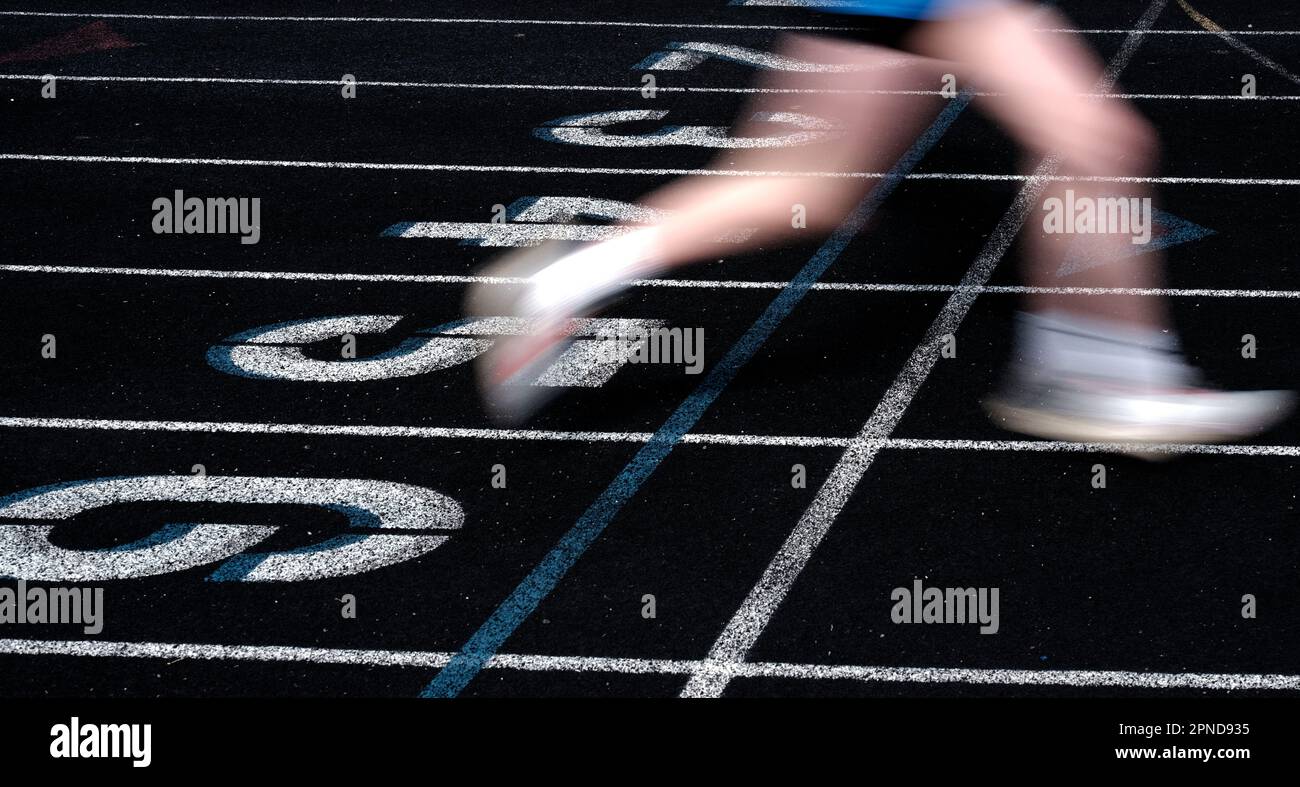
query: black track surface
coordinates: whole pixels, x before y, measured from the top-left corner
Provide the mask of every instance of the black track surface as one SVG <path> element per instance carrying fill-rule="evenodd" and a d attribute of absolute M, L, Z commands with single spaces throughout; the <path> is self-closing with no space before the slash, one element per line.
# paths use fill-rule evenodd
<path fill-rule="evenodd" d="M 1089 452 L 884 449 L 749 655 L 752 662 L 893 667 L 1297 674 L 1300 617 L 1294 457 L 1204 455 L 1159 464 Z M 171 431 L 10 423 L 0 429 L 0 496 L 50 484 L 109 476 L 186 474 L 202 463 L 208 474 L 390 480 L 438 490 L 463 505 L 466 524 L 444 545 L 418 559 L 341 578 L 287 583 L 207 583 L 214 566 L 104 584 L 108 623 L 98 638 L 61 626 L 0 626 L 0 639 L 456 652 L 637 452 L 638 442 Z M 0 415 L 5 418 L 487 428 L 467 365 L 397 380 L 327 384 L 248 379 L 219 372 L 205 360 L 209 347 L 252 327 L 345 313 L 405 315 L 391 334 L 360 336 L 359 356 L 383 353 L 412 331 L 458 318 L 464 284 L 35 272 L 0 271 Z M 451 240 L 380 237 L 389 226 L 409 221 L 488 222 L 493 206 L 530 196 L 589 196 L 630 201 L 671 178 L 656 175 L 224 166 L 0 159 L 0 264 L 188 270 L 468 275 L 501 251 Z M 219 12 L 172 3 L 119 0 L 94 10 L 122 14 L 402 17 L 659 22 L 661 27 L 0 16 L 0 57 L 98 20 L 137 46 L 0 63 L 0 74 L 375 80 L 494 84 L 641 85 L 634 65 L 671 41 L 697 40 L 767 49 L 780 31 L 686 26 L 805 24 L 798 10 L 695 2 L 221 3 Z M 643 169 L 704 167 L 713 153 L 699 148 L 578 148 L 537 139 L 532 129 L 564 115 L 648 105 L 636 92 L 363 86 L 347 101 L 335 85 L 59 81 L 55 100 L 40 98 L 38 79 L 0 79 L 0 153 Z M 701 660 L 811 501 L 842 447 L 685 445 L 676 448 L 501 651 L 514 655 Z M 946 291 L 812 291 L 702 417 L 693 432 L 849 438 L 862 427 L 947 298 Z M 417 695 L 438 668 L 203 658 L 198 648 L 180 659 L 0 654 L 0 696 Z M 842 283 L 955 285 L 1017 193 L 1016 182 L 915 180 L 904 183 L 822 279 Z M 1162 189 L 1162 208 L 1216 233 L 1168 251 L 1170 287 L 1296 290 L 1296 186 L 1175 184 Z M 1138 100 L 1164 135 L 1166 175 L 1226 178 L 1300 178 L 1293 142 L 1300 101 Z M 1236 387 L 1296 387 L 1300 364 L 1293 336 L 1300 298 L 1202 296 L 1171 301 L 1191 357 L 1218 381 Z M 1007 440 L 978 406 L 1003 365 L 1015 296 L 981 295 L 960 329 L 958 358 L 939 361 L 895 431 L 895 438 Z M 144 537 L 167 521 L 277 524 L 266 550 L 306 546 L 345 530 L 343 514 L 302 506 L 143 503 L 102 508 L 57 526 L 50 539 L 69 548 L 102 549 Z M 1300 95 L 1300 88 L 1213 35 L 1148 35 L 1120 80 L 1126 93 L 1237 94 L 1242 73 L 1257 74 L 1261 96 Z M 669 366 L 625 368 L 603 387 L 574 390 L 528 425 L 535 429 L 654 432 L 700 381 Z M 705 328 L 707 363 L 716 363 L 778 293 L 775 289 L 638 288 L 613 313 Z M 466 695 L 677 695 L 683 674 L 492 669 L 472 681 Z M 893 626 L 890 590 L 913 582 L 1001 588 L 1001 632 L 983 637 L 971 626 Z M 1152 689 L 751 678 L 734 680 L 727 695 L 1134 694 Z M 190 195 L 261 197 L 262 242 L 243 246 L 232 236 L 155 236 L 150 203 L 178 188 Z M 1017 150 L 974 110 L 961 115 L 918 172 L 1017 173 Z M 822 239 L 707 263 L 682 275 L 693 279 L 788 281 L 813 254 Z M 1229 30 L 1300 30 L 1300 13 L 1288 4 L 1195 0 L 1197 9 Z M 736 93 L 663 93 L 653 102 L 681 123 L 727 124 L 744 103 Z M 1145 0 L 1073 0 L 1059 4 L 1081 29 L 1127 30 L 1148 6 Z M 713 61 L 661 77 L 660 85 L 741 87 L 754 79 L 747 66 Z M 1300 34 L 1242 38 L 1290 71 L 1300 71 Z M 1256 438 L 1259 445 L 1298 445 L 1300 421 Z M 1153 27 L 1199 30 L 1172 1 Z M 1103 58 L 1115 55 L 1123 33 L 1087 34 Z M 13 1 L 7 8 L 79 12 L 78 3 Z M 1010 257 L 990 283 L 1020 283 Z M 357 596 L 357 619 L 340 617 L 342 595 Z M 1257 336 L 1258 358 L 1242 359 L 1241 336 Z M 1258 618 L 1242 619 L 1241 596 L 1257 596 Z M 791 488 L 791 465 L 807 466 L 807 488 Z M 1094 464 L 1108 466 L 1107 489 L 1090 486 Z M 42 335 L 57 336 L 58 358 L 41 357 Z M 507 488 L 490 485 L 494 464 L 508 468 Z M 656 595 L 657 617 L 642 617 L 642 595 Z"/>

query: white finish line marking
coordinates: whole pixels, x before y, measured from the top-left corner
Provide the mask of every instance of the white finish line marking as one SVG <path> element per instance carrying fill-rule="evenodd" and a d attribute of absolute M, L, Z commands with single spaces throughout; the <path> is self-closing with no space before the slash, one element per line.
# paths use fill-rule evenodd
<path fill-rule="evenodd" d="M 830 472 L 811 503 L 710 648 L 705 661 L 726 666 L 743 663 L 890 436 L 896 428 L 939 357 L 943 336 L 956 333 L 979 294 L 978 286 L 986 284 L 1034 209 L 1048 181 L 1059 169 L 1060 161 L 1054 153 L 1041 160 L 1032 178 L 1017 195 L 962 280 L 963 285 L 950 296 L 865 424 Z M 725 670 L 695 672 L 682 691 L 682 697 L 719 697 L 724 691 L 733 674 Z M 1140 31 L 1128 36 L 1094 88 L 1102 92 L 1111 89 L 1143 40 Z M 1150 28 L 1168 0 L 1152 0 L 1138 23 L 1138 29 Z"/>
<path fill-rule="evenodd" d="M 165 277 L 303 281 L 354 281 L 461 285 L 474 283 L 514 285 L 523 283 L 523 277 L 499 277 L 468 275 L 417 274 L 384 274 L 198 269 L 139 268 L 99 266 L 0 264 L 0 272 L 50 274 L 150 276 Z M 1008 295 L 1047 294 L 1090 296 L 1129 296 L 1294 299 L 1300 298 L 1300 290 L 1238 289 L 1232 288 L 1143 288 L 1051 287 L 1020 285 L 984 285 L 976 288 L 982 294 L 1004 294 Z M 783 289 L 789 283 L 780 281 L 671 279 L 631 279 L 629 286 L 692 289 Z M 816 282 L 811 286 L 812 290 L 850 292 L 952 293 L 964 285 L 891 283 Z"/>
<path fill-rule="evenodd" d="M 619 168 L 415 163 L 205 158 L 9 153 L 0 153 L 0 160 L 82 163 L 237 166 L 402 171 L 499 172 L 537 174 L 594 174 L 652 176 L 685 176 L 842 178 L 883 179 L 888 173 L 871 172 L 784 171 L 659 168 Z M 905 180 L 974 181 L 1035 183 L 1060 182 L 1084 182 L 1177 185 L 1300 186 L 1300 178 L 1157 177 L 1091 176 L 1082 177 L 1039 174 L 953 173 L 913 173 L 905 176 Z"/>
<path fill-rule="evenodd" d="M 1180 673 L 1092 670 L 1043 670 L 898 667 L 777 663 L 741 663 L 722 665 L 700 660 L 688 660 L 498 654 L 486 661 L 485 668 L 540 672 L 584 672 L 626 674 L 664 674 L 689 675 L 724 670 L 729 678 L 832 679 L 893 683 L 959 683 L 1018 686 L 1023 685 L 1126 688 L 1291 691 L 1300 690 L 1300 676 L 1276 674 Z M 313 648 L 292 646 L 0 639 L 0 654 L 13 655 L 220 661 L 245 661 L 355 665 L 359 666 L 441 668 L 455 655 L 449 652 Z"/>

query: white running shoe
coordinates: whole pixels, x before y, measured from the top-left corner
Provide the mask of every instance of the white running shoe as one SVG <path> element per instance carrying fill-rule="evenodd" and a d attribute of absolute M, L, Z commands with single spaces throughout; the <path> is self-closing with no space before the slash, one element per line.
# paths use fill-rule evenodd
<path fill-rule="evenodd" d="M 1226 391 L 1194 386 L 1159 389 L 1128 384 L 1112 379 L 1058 376 L 1050 379 L 1013 373 L 1011 385 L 983 402 L 994 422 L 1008 430 L 1062 441 L 1132 443 L 1224 443 L 1246 438 L 1267 430 L 1284 419 L 1294 407 L 1294 393 L 1280 390 Z"/>
<path fill-rule="evenodd" d="M 572 345 L 575 319 L 594 315 L 610 303 L 623 287 L 606 282 L 599 284 L 578 282 L 557 293 L 553 286 L 548 293 L 541 293 L 534 276 L 585 245 L 569 241 L 552 241 L 539 246 L 524 248 L 503 256 L 478 273 L 483 276 L 524 280 L 517 284 L 475 283 L 467 292 L 464 308 L 467 316 L 520 318 L 526 323 L 526 330 L 516 335 L 503 335 L 496 338 L 491 348 L 476 359 L 476 375 L 487 413 L 496 421 L 506 425 L 517 425 L 532 416 L 564 389 L 534 383 Z"/>

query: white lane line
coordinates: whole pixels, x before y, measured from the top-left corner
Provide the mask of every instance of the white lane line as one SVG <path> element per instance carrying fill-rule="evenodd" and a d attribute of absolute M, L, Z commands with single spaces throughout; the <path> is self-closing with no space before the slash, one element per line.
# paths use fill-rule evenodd
<path fill-rule="evenodd" d="M 1200 36 L 1217 34 L 1206 30 L 1196 29 L 1156 29 L 1141 31 L 1122 29 L 1081 29 L 1059 28 L 1036 29 L 1034 32 L 1068 34 L 1086 34 L 1101 35 L 1105 34 L 1122 35 L 1127 35 L 1138 32 L 1145 36 Z M 1300 35 L 1300 30 L 1265 30 L 1247 29 L 1223 31 L 1233 35 L 1244 36 L 1291 36 Z"/>
<path fill-rule="evenodd" d="M 95 430 L 309 435 L 398 438 L 562 441 L 608 443 L 645 443 L 653 435 L 648 432 L 587 431 L 374 425 L 340 425 L 249 422 L 231 422 L 0 416 L 0 428 L 74 429 Z M 880 449 L 911 450 L 1094 453 L 1122 453 L 1135 451 L 1134 445 L 1112 443 L 1017 440 L 928 439 L 886 437 L 875 440 Z M 856 437 L 703 433 L 688 433 L 682 440 L 686 444 L 774 447 L 853 448 L 861 439 Z M 1240 444 L 1161 444 L 1141 444 L 1140 452 L 1153 454 L 1300 457 L 1300 446 Z"/>
<path fill-rule="evenodd" d="M 30 428 L 251 434 L 276 434 L 400 438 L 562 441 L 608 443 L 645 443 L 653 436 L 648 432 L 580 431 L 412 426 L 191 421 L 2 416 L 0 420 L 0 428 Z M 684 443 L 714 445 L 755 446 L 844 447 L 851 443 L 849 438 L 806 436 L 695 433 L 683 437 Z"/>
<path fill-rule="evenodd" d="M 522 284 L 525 278 L 445 274 L 382 274 L 238 270 L 146 268 L 99 266 L 0 264 L 0 273 L 149 276 L 162 277 L 304 281 L 332 281 L 443 284 L 457 285 L 474 283 L 512 285 Z M 1129 296 L 1215 298 L 1299 299 L 1300 290 L 1241 289 L 1233 288 L 1122 288 L 1010 285 L 986 285 L 978 287 L 980 294 L 1005 294 L 1009 295 L 1046 294 L 1088 296 Z M 778 290 L 789 284 L 783 281 L 671 279 L 633 279 L 627 283 L 632 287 L 698 289 L 745 289 Z M 810 289 L 822 291 L 906 293 L 951 293 L 964 285 L 887 283 L 817 282 Z"/>
<path fill-rule="evenodd" d="M 503 173 L 662 176 L 780 177 L 882 179 L 889 173 L 867 172 L 695 169 L 683 168 L 633 168 L 458 164 L 214 158 L 196 157 L 122 156 L 57 154 L 0 153 L 0 160 L 78 163 L 232 166 L 397 171 L 486 172 Z M 910 173 L 904 179 L 919 181 L 976 181 L 1034 183 L 1057 182 L 1084 182 L 1177 185 L 1284 186 L 1300 186 L 1300 178 L 1273 178 L 1070 176 L 1050 174 L 940 173 Z"/>
<path fill-rule="evenodd" d="M 947 180 L 1025 182 L 1084 182 L 1171 185 L 1241 185 L 1264 186 L 1300 186 L 1300 178 L 1236 178 L 1181 176 L 1139 177 L 1125 176 L 1093 176 L 996 174 L 992 173 L 916 173 L 908 179 L 919 180 Z M 832 176 L 874 178 L 874 173 L 856 173 L 832 173 Z"/>
<path fill-rule="evenodd" d="M 1300 299 L 1300 291 L 1294 290 L 1245 289 L 1229 288 L 1109 288 L 1087 287 L 1051 287 L 1000 285 L 983 287 L 981 292 L 987 294 L 1051 294 L 1089 296 L 1104 295 L 1172 297 L 1257 298 Z"/>
<path fill-rule="evenodd" d="M 1300 95 L 1262 95 L 1248 96 L 1240 94 L 1164 94 L 1142 93 L 1116 93 L 1109 94 L 1109 98 L 1128 100 L 1207 100 L 1252 101 L 1293 101 L 1300 100 Z M 1103 96 L 1096 94 L 1087 94 L 1087 98 L 1103 98 Z"/>
<path fill-rule="evenodd" d="M 607 85 L 449 82 L 358 80 L 353 84 L 365 87 L 439 89 L 639 93 L 645 89 L 640 85 Z M 89 75 L 58 75 L 60 81 L 99 83 L 223 84 L 301 86 L 338 86 L 342 84 L 338 79 L 308 79 L 241 77 L 147 76 Z M 656 89 L 661 92 L 684 93 L 777 94 L 838 94 L 946 97 L 942 90 L 786 88 L 691 86 L 659 85 Z M 1266 95 L 1246 96 L 1239 94 L 1087 93 L 1081 97 L 1112 100 L 1209 101 L 1298 101 L 1300 95 Z M 21 81 L 42 81 L 47 75 L 29 74 L 0 74 L 0 80 Z M 978 97 L 994 97 L 1007 95 L 1003 92 L 983 91 L 970 91 L 970 95 Z"/>
<path fill-rule="evenodd" d="M 1051 177 L 1061 166 L 1058 155 L 1047 156 L 1035 170 L 1035 179 L 1025 185 L 991 234 L 988 241 L 964 277 L 960 288 L 953 292 L 853 442 L 836 463 L 810 505 L 709 650 L 706 661 L 724 665 L 744 662 L 752 647 L 766 627 L 903 416 L 938 359 L 945 335 L 955 334 L 978 295 L 1028 219 Z M 721 696 L 732 676 L 726 670 L 695 673 L 682 691 L 682 697 L 714 697 Z M 1140 31 L 1128 36 L 1094 88 L 1102 93 L 1111 89 L 1143 40 Z M 1153 0 L 1137 24 L 1139 30 L 1150 28 L 1168 0 Z"/>
<path fill-rule="evenodd" d="M 0 264 L 0 272 L 23 273 L 102 275 L 148 276 L 168 277 L 306 281 L 345 281 L 450 284 L 488 283 L 493 284 L 518 284 L 524 282 L 524 277 L 491 277 L 471 275 L 411 274 L 373 274 L 355 273 L 196 269 L 177 269 L 100 266 Z"/>
<path fill-rule="evenodd" d="M 517 90 L 583 92 L 617 92 L 640 93 L 646 88 L 640 85 L 604 85 L 440 82 L 357 80 L 353 84 L 364 87 L 484 90 Z M 69 75 L 55 75 L 59 81 L 119 83 L 234 84 L 300 86 L 337 86 L 344 84 L 338 79 L 306 79 L 239 77 L 167 77 L 145 76 Z M 889 90 L 855 89 L 725 87 L 656 85 L 656 91 L 672 93 L 797 94 L 840 94 L 942 96 L 942 90 Z M 44 79 L 44 75 L 16 74 L 0 74 L 0 80 L 37 81 Z M 977 95 L 996 95 L 991 92 Z"/>
<path fill-rule="evenodd" d="M 618 27 L 686 29 L 767 30 L 795 30 L 826 31 L 864 28 L 842 28 L 834 26 L 729 24 L 715 23 L 689 23 L 589 20 L 395 17 L 365 16 L 297 16 L 110 13 L 20 11 L 0 11 L 0 16 L 68 18 L 123 19 L 163 21 L 307 23 L 362 23 L 468 25 L 530 25 L 572 27 Z"/>
<path fill-rule="evenodd" d="M 896 667 L 778 663 L 743 663 L 720 665 L 698 660 L 496 654 L 486 663 L 486 668 L 539 672 L 570 672 L 691 675 L 724 668 L 731 678 L 830 679 L 893 683 L 960 683 L 1013 686 L 1123 687 L 1127 688 L 1300 691 L 1300 676 L 1279 674 L 1181 673 L 1096 670 L 1045 670 Z M 0 639 L 0 654 L 12 655 L 217 661 L 243 661 L 354 665 L 358 666 L 439 668 L 448 664 L 453 653 L 433 651 L 401 651 L 256 645 L 229 645 L 182 643 Z"/>
<path fill-rule="evenodd" d="M 60 18 L 130 19 L 165 21 L 227 22 L 232 21 L 314 23 L 393 23 L 582 26 L 607 27 L 766 30 L 841 30 L 864 29 L 828 26 L 756 25 L 708 23 L 683 23 L 590 20 L 461 18 L 329 16 L 215 15 L 120 13 L 64 12 L 20 10 L 0 10 L 0 16 Z M 1156 29 L 1142 31 L 1115 29 L 1038 28 L 1035 32 L 1057 34 L 1101 34 L 1128 35 L 1139 31 L 1144 35 L 1211 35 L 1206 30 Z M 1260 30 L 1248 29 L 1225 31 L 1234 35 L 1300 35 L 1300 30 Z"/>
<path fill-rule="evenodd" d="M 26 417 L 0 417 L 0 427 L 104 430 L 223 433 L 246 434 L 282 434 L 371 437 L 561 441 L 602 442 L 643 442 L 649 439 L 650 433 L 579 431 L 558 431 L 554 430 L 362 425 L 337 425 L 243 422 Z"/>
<path fill-rule="evenodd" d="M 759 678 L 847 679 L 868 682 L 930 683 L 962 683 L 1013 686 L 1021 685 L 1169 689 L 1189 688 L 1223 690 L 1300 690 L 1300 676 L 1268 674 L 1180 673 L 1160 673 L 1125 671 L 929 668 L 845 666 L 769 663 L 727 665 L 732 678 Z M 696 667 L 696 674 L 712 665 L 703 661 L 704 666 Z"/>
<path fill-rule="evenodd" d="M 1144 444 L 1138 447 L 1116 443 L 1067 442 L 1061 441 L 935 439 L 890 438 L 884 442 L 883 448 L 898 450 L 934 450 L 1008 452 L 1080 453 L 1132 453 L 1136 450 L 1146 454 L 1179 455 L 1255 456 L 1266 457 L 1300 457 L 1300 446 L 1284 445 L 1228 444 Z"/>

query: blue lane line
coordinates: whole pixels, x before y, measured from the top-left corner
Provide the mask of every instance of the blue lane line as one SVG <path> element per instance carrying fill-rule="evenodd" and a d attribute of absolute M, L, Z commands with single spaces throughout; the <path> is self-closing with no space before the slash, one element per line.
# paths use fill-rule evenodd
<path fill-rule="evenodd" d="M 964 91 L 951 102 L 888 173 L 843 222 L 699 385 L 680 405 L 571 528 L 420 694 L 425 698 L 456 697 L 523 622 L 551 592 L 686 433 L 690 431 L 744 364 L 756 353 L 859 232 L 881 204 L 926 155 L 970 103 L 973 96 Z"/>

